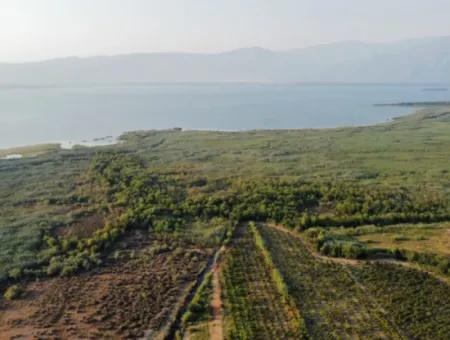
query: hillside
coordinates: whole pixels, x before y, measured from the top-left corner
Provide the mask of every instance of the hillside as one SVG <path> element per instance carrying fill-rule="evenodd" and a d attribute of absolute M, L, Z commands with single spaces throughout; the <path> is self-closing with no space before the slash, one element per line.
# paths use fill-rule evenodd
<path fill-rule="evenodd" d="M 213 54 L 163 53 L 102 56 L 87 58 L 68 58 L 17 64 L 0 64 L 0 85 L 51 85 L 56 84 L 148 82 L 335 82 L 412 82 L 447 83 L 450 76 L 450 37 L 435 37 L 389 43 L 370 44 L 359 42 L 344 42 L 285 51 L 273 51 L 260 48 L 246 48 L 228 52 Z"/>
<path fill-rule="evenodd" d="M 450 332 L 450 258 L 447 250 L 450 232 L 450 107 L 442 106 L 428 108 L 390 122 L 373 126 L 316 130 L 263 130 L 240 132 L 185 131 L 179 129 L 159 131 L 137 131 L 124 134 L 119 145 L 63 150 L 54 145 L 30 148 L 23 159 L 0 160 L 0 315 L 0 334 L 6 338 L 135 338 L 174 339 L 186 336 L 192 339 L 234 339 L 348 339 L 353 338 L 412 339 L 447 339 Z M 18 151 L 1 151 L 0 156 Z"/>

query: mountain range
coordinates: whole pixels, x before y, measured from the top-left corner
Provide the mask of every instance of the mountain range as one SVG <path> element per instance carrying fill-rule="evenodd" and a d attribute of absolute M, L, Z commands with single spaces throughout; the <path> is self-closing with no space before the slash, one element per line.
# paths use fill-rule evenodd
<path fill-rule="evenodd" d="M 182 82 L 366 82 L 401 83 L 416 82 L 443 83 L 450 82 L 450 36 L 424 38 L 386 43 L 367 43 L 355 41 L 333 43 L 283 51 L 275 51 L 257 47 L 239 49 L 227 52 L 211 54 L 189 53 L 155 53 L 89 57 L 85 58 L 69 57 L 38 62 L 16 63 L 0 63 L 0 85 L 41 85 L 95 83 L 141 83 L 154 82 L 159 83 Z"/>

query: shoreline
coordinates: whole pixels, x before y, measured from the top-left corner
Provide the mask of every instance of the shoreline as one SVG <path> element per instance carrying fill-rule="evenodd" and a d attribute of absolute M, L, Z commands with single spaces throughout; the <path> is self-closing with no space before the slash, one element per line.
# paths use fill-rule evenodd
<path fill-rule="evenodd" d="M 439 107 L 450 106 L 450 101 L 425 101 L 423 102 L 410 102 L 390 103 L 378 103 L 373 105 L 373 106 L 378 107 L 421 107 L 425 108 L 434 107 Z"/>
<path fill-rule="evenodd" d="M 151 131 L 160 132 L 206 132 L 229 133 L 236 133 L 274 131 L 317 131 L 343 129 L 362 128 L 367 128 L 379 126 L 386 124 L 397 122 L 402 119 L 406 119 L 420 114 L 424 111 L 429 111 L 435 109 L 446 107 L 450 107 L 450 102 L 442 102 L 425 105 L 423 103 L 411 102 L 412 103 L 382 104 L 374 104 L 374 106 L 394 106 L 415 107 L 403 115 L 397 116 L 394 115 L 385 121 L 373 124 L 366 124 L 341 126 L 321 128 L 299 128 L 265 129 L 220 130 L 218 129 L 188 129 L 177 127 L 162 129 L 148 129 L 125 131 L 118 136 L 108 136 L 97 138 L 85 139 L 81 141 L 72 140 L 52 142 L 47 142 L 7 148 L 0 148 L 0 160 L 14 160 L 42 155 L 50 151 L 72 150 L 77 147 L 92 147 L 113 146 L 123 142 L 123 138 L 130 134 L 141 132 L 147 132 Z"/>
<path fill-rule="evenodd" d="M 88 147 L 86 148 L 95 147 L 108 146 L 115 145 L 120 143 L 120 137 L 107 136 L 107 137 L 96 138 L 89 140 L 76 141 L 72 140 L 53 142 L 46 142 L 22 146 L 0 149 L 0 160 L 14 160 L 38 156 L 52 151 L 71 150 L 78 147 Z"/>

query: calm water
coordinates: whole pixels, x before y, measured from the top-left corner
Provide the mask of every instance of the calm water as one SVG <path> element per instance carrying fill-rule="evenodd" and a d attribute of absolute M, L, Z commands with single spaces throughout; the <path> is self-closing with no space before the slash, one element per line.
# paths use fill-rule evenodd
<path fill-rule="evenodd" d="M 117 136 L 126 131 L 142 129 L 159 129 L 177 127 L 188 129 L 240 130 L 251 129 L 299 128 L 316 128 L 371 124 L 385 121 L 393 117 L 410 112 L 412 108 L 392 107 L 373 107 L 374 103 L 384 103 L 410 101 L 450 100 L 450 92 L 422 91 L 430 85 L 305 85 L 205 84 L 200 85 L 97 86 L 54 88 L 0 88 L 0 148 L 52 141 L 83 140 L 112 135 Z"/>

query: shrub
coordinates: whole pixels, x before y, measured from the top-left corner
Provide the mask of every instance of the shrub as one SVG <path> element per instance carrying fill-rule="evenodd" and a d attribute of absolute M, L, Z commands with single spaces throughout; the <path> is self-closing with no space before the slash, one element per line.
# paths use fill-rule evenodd
<path fill-rule="evenodd" d="M 64 265 L 61 271 L 61 276 L 69 276 L 73 274 L 79 269 L 77 265 L 72 263 L 67 263 L 69 264 L 64 264 Z"/>
<path fill-rule="evenodd" d="M 11 286 L 5 291 L 4 295 L 3 295 L 6 300 L 13 300 L 19 298 L 23 293 L 23 288 L 16 284 Z"/>
<path fill-rule="evenodd" d="M 22 268 L 15 268 L 11 270 L 10 270 L 8 274 L 8 276 L 12 279 L 16 280 L 20 278 L 21 277 L 23 273 L 21 269 Z"/>
<path fill-rule="evenodd" d="M 182 321 L 185 326 L 188 324 L 196 323 L 200 321 L 206 321 L 211 319 L 212 310 L 211 306 L 212 288 L 212 274 L 208 273 L 205 277 L 198 290 L 196 294 L 189 305 L 187 311 L 183 316 Z"/>
<path fill-rule="evenodd" d="M 61 272 L 63 265 L 59 258 L 57 257 L 52 257 L 49 264 L 47 268 L 47 274 L 51 276 L 54 275 L 55 275 Z"/>
<path fill-rule="evenodd" d="M 440 260 L 437 266 L 439 270 L 440 271 L 444 274 L 450 274 L 450 260 L 448 259 L 444 259 L 444 258 Z"/>

